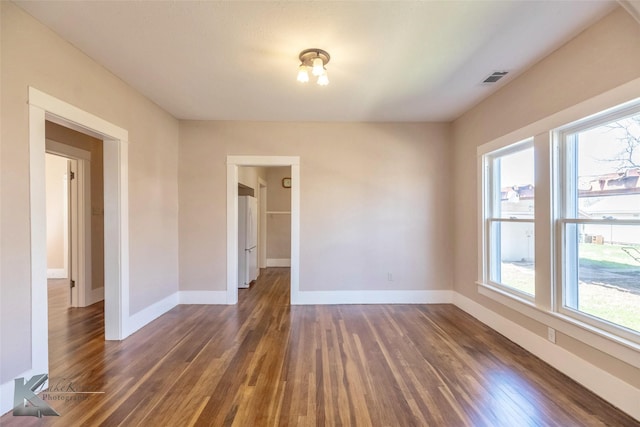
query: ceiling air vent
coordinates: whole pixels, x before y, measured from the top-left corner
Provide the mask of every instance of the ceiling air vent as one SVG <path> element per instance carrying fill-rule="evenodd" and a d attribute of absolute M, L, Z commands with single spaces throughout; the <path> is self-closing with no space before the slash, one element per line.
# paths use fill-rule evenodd
<path fill-rule="evenodd" d="M 509 73 L 507 72 L 509 71 L 495 71 L 490 75 L 486 78 L 484 79 L 483 84 L 490 84 L 495 83 Z"/>

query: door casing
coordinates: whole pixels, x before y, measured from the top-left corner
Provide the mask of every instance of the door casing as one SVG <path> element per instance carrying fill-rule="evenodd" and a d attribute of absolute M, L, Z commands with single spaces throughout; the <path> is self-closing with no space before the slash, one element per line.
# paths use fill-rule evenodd
<path fill-rule="evenodd" d="M 299 304 L 299 273 L 300 251 L 300 156 L 247 156 L 229 155 L 226 162 L 227 166 L 227 294 L 226 303 L 232 305 L 238 302 L 238 198 L 238 167 L 245 166 L 261 167 L 282 166 L 291 166 L 291 268 L 290 272 L 291 304 Z"/>
<path fill-rule="evenodd" d="M 47 120 L 103 140 L 104 183 L 105 273 L 105 339 L 110 340 L 122 340 L 132 332 L 129 325 L 129 253 L 128 204 L 128 131 L 112 124 L 101 118 L 29 86 L 29 170 L 31 277 L 31 373 L 49 372 L 48 343 L 48 330 L 46 244 L 45 138 L 45 124 Z"/>

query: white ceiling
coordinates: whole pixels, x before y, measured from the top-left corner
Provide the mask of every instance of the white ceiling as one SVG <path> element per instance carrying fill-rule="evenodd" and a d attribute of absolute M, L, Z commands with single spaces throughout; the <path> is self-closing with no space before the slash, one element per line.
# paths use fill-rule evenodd
<path fill-rule="evenodd" d="M 614 0 L 582 1 L 504 1 L 300 1 L 33 1 L 15 1 L 23 9 L 176 117 L 182 119 L 291 121 L 448 121 L 455 118 L 616 7 Z M 296 81 L 299 51 L 314 47 L 326 49 L 332 56 L 327 68 L 331 84 L 321 88 L 314 83 L 301 84 Z M 495 86 L 481 85 L 485 77 L 497 70 L 507 70 L 511 73 Z"/>

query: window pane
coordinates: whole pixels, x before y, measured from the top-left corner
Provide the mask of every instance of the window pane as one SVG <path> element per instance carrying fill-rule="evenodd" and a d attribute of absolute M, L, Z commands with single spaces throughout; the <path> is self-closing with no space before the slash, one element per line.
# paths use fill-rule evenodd
<path fill-rule="evenodd" d="M 568 224 L 566 229 L 567 259 L 569 263 L 575 264 L 577 258 L 577 268 L 572 274 L 569 270 L 566 276 L 567 282 L 565 289 L 565 303 L 568 307 L 630 329 L 640 332 L 640 226 L 607 224 Z M 572 247 L 578 251 L 571 257 Z"/>
<path fill-rule="evenodd" d="M 640 219 L 640 114 L 631 117 L 615 121 L 574 135 L 576 143 L 577 161 L 577 212 L 573 210 L 572 217 L 596 219 Z"/>
<path fill-rule="evenodd" d="M 491 252 L 494 257 L 490 274 L 490 279 L 494 282 L 520 291 L 533 296 L 535 292 L 534 233 L 534 224 L 527 222 L 513 222 L 493 221 L 491 229 Z"/>
<path fill-rule="evenodd" d="M 494 217 L 509 218 L 523 218 L 532 219 L 534 214 L 534 153 L 533 148 L 528 148 L 514 153 L 502 156 L 496 161 L 499 162 L 499 171 L 498 175 L 500 194 L 499 201 Z"/>

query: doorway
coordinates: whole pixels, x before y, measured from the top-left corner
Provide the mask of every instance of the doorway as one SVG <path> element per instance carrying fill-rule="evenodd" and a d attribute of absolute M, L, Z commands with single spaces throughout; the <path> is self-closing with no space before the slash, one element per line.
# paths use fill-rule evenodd
<path fill-rule="evenodd" d="M 103 299 L 103 252 L 102 215 L 92 215 L 92 203 L 101 206 L 102 186 L 102 150 L 101 141 L 46 121 L 46 135 L 57 140 L 46 138 L 46 189 L 47 195 L 46 206 L 47 228 L 47 278 L 59 277 L 57 268 L 61 251 L 65 261 L 64 269 L 70 293 L 69 304 L 73 307 L 85 307 Z M 64 188 L 59 187 L 62 179 Z M 94 156 L 92 169 L 92 151 Z M 92 186 L 93 192 L 96 197 L 92 198 Z"/>
<path fill-rule="evenodd" d="M 51 299 L 50 289 L 56 289 L 56 293 L 60 294 L 60 305 L 65 307 L 78 306 L 78 286 L 84 286 L 78 279 L 78 262 L 77 237 L 78 232 L 77 209 L 77 161 L 53 154 L 46 153 L 46 209 L 47 231 L 47 289 L 49 303 Z M 64 289 L 65 293 L 60 293 L 57 289 Z"/>
<path fill-rule="evenodd" d="M 260 276 L 266 267 L 290 267 L 291 231 L 291 189 L 289 184 L 291 179 L 291 166 L 270 166 L 266 167 L 238 166 L 239 219 L 238 254 L 239 265 L 238 276 L 238 288 L 243 289 L 251 288 L 254 283 L 259 283 Z M 241 296 L 247 292 L 240 292 Z"/>
<path fill-rule="evenodd" d="M 104 194 L 105 210 L 104 214 L 105 240 L 104 244 L 105 280 L 105 335 L 106 340 L 121 340 L 131 333 L 128 323 L 129 318 L 128 191 L 128 132 L 100 118 L 29 86 L 29 164 L 31 260 L 31 350 L 32 370 L 36 372 L 49 372 L 48 340 L 47 279 L 45 159 L 46 143 L 45 125 L 47 120 L 102 140 L 104 157 Z"/>
<path fill-rule="evenodd" d="M 47 224 L 47 280 L 70 280 L 69 267 L 69 192 L 68 171 L 70 167 L 68 159 L 48 153 L 46 157 L 46 202 Z"/>
<path fill-rule="evenodd" d="M 227 304 L 233 305 L 238 303 L 238 183 L 238 168 L 244 166 L 264 167 L 279 166 L 287 166 L 291 167 L 291 270 L 290 274 L 291 280 L 291 304 L 298 304 L 299 295 L 299 264 L 300 232 L 300 159 L 296 156 L 227 156 L 227 300 Z"/>

